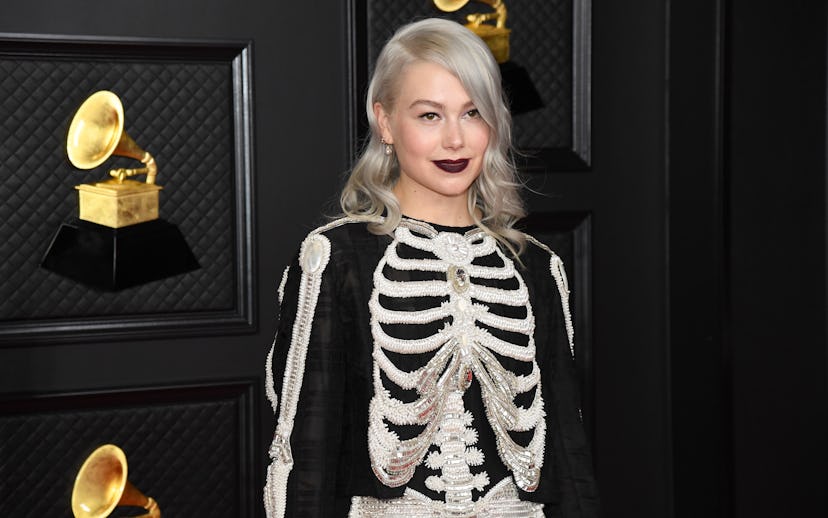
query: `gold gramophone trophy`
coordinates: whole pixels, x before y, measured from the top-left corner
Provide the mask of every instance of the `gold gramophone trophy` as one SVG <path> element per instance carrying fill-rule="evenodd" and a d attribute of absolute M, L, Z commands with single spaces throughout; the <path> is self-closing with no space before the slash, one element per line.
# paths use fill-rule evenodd
<path fill-rule="evenodd" d="M 510 29 L 506 28 L 507 10 L 503 0 L 477 0 L 490 6 L 495 10 L 488 13 L 476 13 L 467 15 L 465 26 L 474 32 L 486 42 L 498 63 L 506 63 L 509 59 L 509 39 Z M 434 0 L 434 4 L 441 10 L 445 12 L 454 12 L 465 6 L 469 0 Z M 496 21 L 494 25 L 484 23 L 492 20 Z"/>
<path fill-rule="evenodd" d="M 124 130 L 124 112 L 120 99 L 111 91 L 98 91 L 85 100 L 78 110 L 69 127 L 66 148 L 69 161 L 79 169 L 92 169 L 101 165 L 112 155 L 124 156 L 141 161 L 146 167 L 134 169 L 115 168 L 109 172 L 111 178 L 104 181 L 76 186 L 79 193 L 79 215 L 80 219 L 113 228 L 120 228 L 158 218 L 159 192 L 163 188 L 155 184 L 157 169 L 154 158 L 147 152 L 139 147 Z M 140 182 L 126 178 L 141 174 L 146 174 L 146 182 Z"/>
<path fill-rule="evenodd" d="M 117 95 L 106 90 L 93 93 L 79 107 L 70 124 L 66 142 L 66 152 L 70 162 L 78 169 L 89 170 L 101 165 L 114 155 L 139 160 L 144 167 L 111 169 L 106 180 L 78 185 L 79 219 L 75 222 L 61 225 L 42 261 L 42 267 L 91 286 L 113 291 L 197 269 L 199 265 L 177 227 L 159 218 L 159 192 L 163 188 L 156 184 L 157 166 L 153 157 L 138 145 L 124 130 L 124 108 Z M 130 178 L 135 175 L 147 175 L 144 183 Z"/>
<path fill-rule="evenodd" d="M 507 9 L 504 0 L 475 0 L 488 5 L 494 10 L 486 13 L 474 13 L 466 15 L 464 26 L 476 34 L 486 43 L 495 59 L 500 66 L 503 88 L 509 99 L 510 109 L 513 114 L 520 114 L 535 110 L 544 106 L 543 101 L 532 80 L 527 70 L 519 64 L 510 61 L 510 41 L 511 29 L 506 27 Z M 433 0 L 434 5 L 443 12 L 456 12 L 468 4 L 469 0 Z"/>
<path fill-rule="evenodd" d="M 143 507 L 148 512 L 136 518 L 161 518 L 160 508 L 155 500 L 144 495 L 129 482 L 126 456 L 118 446 L 108 444 L 99 447 L 86 459 L 77 474 L 72 493 L 71 500 L 72 511 L 75 518 L 107 518 L 117 506 Z"/>

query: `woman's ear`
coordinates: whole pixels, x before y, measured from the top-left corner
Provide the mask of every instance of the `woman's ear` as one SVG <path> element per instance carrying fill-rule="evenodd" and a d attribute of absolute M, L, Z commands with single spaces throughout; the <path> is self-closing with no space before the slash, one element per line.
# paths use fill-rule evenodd
<path fill-rule="evenodd" d="M 384 143 L 389 144 L 393 144 L 393 138 L 390 130 L 389 115 L 380 102 L 375 102 L 373 105 L 373 111 L 379 127 L 381 137 Z"/>

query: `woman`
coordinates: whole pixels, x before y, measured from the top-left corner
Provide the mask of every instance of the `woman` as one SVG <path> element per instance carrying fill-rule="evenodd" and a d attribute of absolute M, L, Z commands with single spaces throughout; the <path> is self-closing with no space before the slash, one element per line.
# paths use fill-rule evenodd
<path fill-rule="evenodd" d="M 484 43 L 460 24 L 431 18 L 401 28 L 381 51 L 368 92 L 367 112 L 372 134 L 340 197 L 345 216 L 309 233 L 280 285 L 280 323 L 268 363 L 268 394 L 278 416 L 264 500 L 269 516 L 435 517 L 440 516 L 595 516 L 597 507 L 589 454 L 580 419 L 567 285 L 560 259 L 545 246 L 511 227 L 524 214 L 510 152 L 510 116 L 503 99 L 498 67 Z"/>

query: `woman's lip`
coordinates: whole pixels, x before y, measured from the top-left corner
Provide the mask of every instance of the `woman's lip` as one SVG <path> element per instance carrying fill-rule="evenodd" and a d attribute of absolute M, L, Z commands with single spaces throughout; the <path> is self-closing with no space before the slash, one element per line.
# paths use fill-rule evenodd
<path fill-rule="evenodd" d="M 463 171 L 468 165 L 470 159 L 460 159 L 456 160 L 436 160 L 432 162 L 439 168 L 447 172 L 452 173 L 458 173 Z"/>

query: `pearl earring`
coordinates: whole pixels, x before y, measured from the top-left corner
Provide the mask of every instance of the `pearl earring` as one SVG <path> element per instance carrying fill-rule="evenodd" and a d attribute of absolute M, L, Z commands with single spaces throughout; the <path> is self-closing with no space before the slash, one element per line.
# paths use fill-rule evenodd
<path fill-rule="evenodd" d="M 386 146 L 384 151 L 386 156 L 390 156 L 393 152 L 393 148 L 391 144 L 387 143 L 384 138 L 381 138 L 381 143 Z"/>

